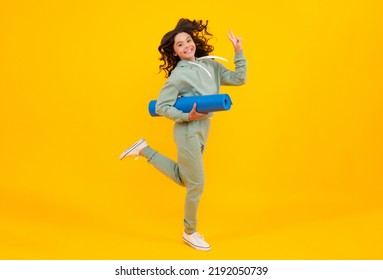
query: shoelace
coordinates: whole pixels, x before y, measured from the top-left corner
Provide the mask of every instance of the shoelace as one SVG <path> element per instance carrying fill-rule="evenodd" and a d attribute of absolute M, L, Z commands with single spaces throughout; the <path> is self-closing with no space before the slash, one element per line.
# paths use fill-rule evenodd
<path fill-rule="evenodd" d="M 204 236 L 199 234 L 198 231 L 196 234 L 198 238 L 204 240 Z"/>

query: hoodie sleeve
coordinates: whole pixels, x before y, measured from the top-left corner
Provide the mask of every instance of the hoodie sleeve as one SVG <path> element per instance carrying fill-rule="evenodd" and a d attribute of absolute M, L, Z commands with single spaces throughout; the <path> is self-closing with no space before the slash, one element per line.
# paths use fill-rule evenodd
<path fill-rule="evenodd" d="M 219 68 L 220 84 L 223 85 L 243 85 L 246 83 L 247 67 L 247 62 L 242 49 L 242 51 L 241 52 L 235 53 L 234 61 L 235 65 L 235 71 L 230 70 L 225 67 L 224 65 L 220 64 Z"/>
<path fill-rule="evenodd" d="M 167 117 L 167 118 L 171 119 L 176 122 L 189 122 L 189 113 L 185 113 L 178 109 L 174 107 L 174 103 L 175 104 L 178 97 L 179 91 L 173 83 L 168 80 L 164 86 L 161 90 L 158 98 L 156 104 L 155 110 L 158 115 Z"/>

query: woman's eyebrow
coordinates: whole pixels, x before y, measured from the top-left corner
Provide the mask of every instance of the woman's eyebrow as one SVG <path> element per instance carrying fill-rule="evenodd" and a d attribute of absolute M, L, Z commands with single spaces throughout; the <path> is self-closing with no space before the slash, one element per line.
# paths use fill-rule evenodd
<path fill-rule="evenodd" d="M 190 35 L 186 37 L 184 41 L 186 41 L 187 40 L 192 37 Z M 177 44 L 181 42 L 184 42 L 181 40 L 177 41 L 175 41 L 175 44 Z"/>

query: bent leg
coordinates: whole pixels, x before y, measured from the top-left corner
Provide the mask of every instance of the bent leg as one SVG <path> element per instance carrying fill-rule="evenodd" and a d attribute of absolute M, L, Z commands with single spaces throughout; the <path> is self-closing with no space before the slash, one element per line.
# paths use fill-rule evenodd
<path fill-rule="evenodd" d="M 145 157 L 148 161 L 151 164 L 162 173 L 171 179 L 176 183 L 179 185 L 183 186 L 184 184 L 181 178 L 178 164 L 176 163 L 172 160 L 154 150 L 150 147 L 149 146 L 145 148 L 144 149 L 141 155 Z"/>

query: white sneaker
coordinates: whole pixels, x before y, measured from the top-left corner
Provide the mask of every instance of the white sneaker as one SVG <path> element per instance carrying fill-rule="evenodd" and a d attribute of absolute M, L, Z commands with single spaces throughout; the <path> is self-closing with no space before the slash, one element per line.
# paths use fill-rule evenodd
<path fill-rule="evenodd" d="M 136 160 L 139 156 L 139 151 L 144 148 L 148 146 L 148 145 L 145 139 L 143 138 L 141 138 L 135 143 L 123 152 L 120 156 L 120 160 L 121 160 L 127 156 L 137 157 L 136 158 Z"/>
<path fill-rule="evenodd" d="M 196 232 L 192 234 L 189 235 L 184 232 L 183 235 L 183 240 L 189 245 L 198 250 L 207 251 L 208 251 L 212 248 L 210 246 L 198 232 Z"/>

